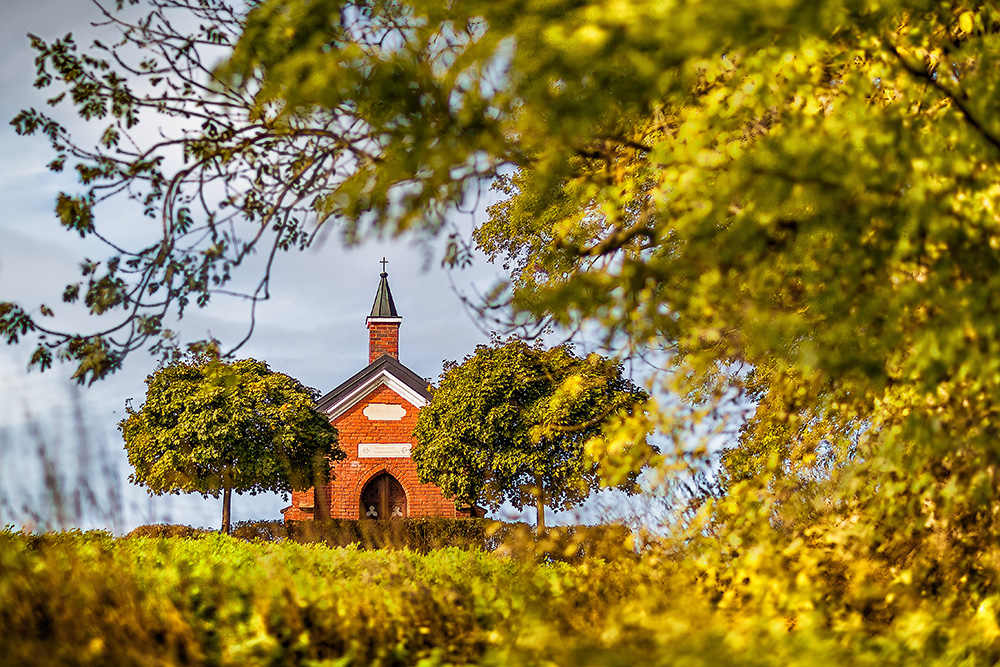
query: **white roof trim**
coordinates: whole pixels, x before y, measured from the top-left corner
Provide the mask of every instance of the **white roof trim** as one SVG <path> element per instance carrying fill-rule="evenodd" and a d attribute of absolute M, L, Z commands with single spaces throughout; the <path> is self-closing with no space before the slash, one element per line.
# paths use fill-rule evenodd
<path fill-rule="evenodd" d="M 366 318 L 366 323 L 402 323 L 402 317 L 372 317 L 370 316 Z"/>
<path fill-rule="evenodd" d="M 386 368 L 385 368 L 367 382 L 326 409 L 326 413 L 329 419 L 333 420 L 338 418 L 362 400 L 378 387 L 384 385 L 399 395 L 413 406 L 421 408 L 428 404 L 427 400 L 389 372 Z"/>

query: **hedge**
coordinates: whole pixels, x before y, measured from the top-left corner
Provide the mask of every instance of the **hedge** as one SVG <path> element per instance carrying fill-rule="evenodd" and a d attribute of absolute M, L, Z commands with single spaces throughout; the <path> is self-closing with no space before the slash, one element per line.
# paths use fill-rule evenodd
<path fill-rule="evenodd" d="M 590 558 L 613 560 L 636 557 L 631 533 L 627 527 L 617 524 L 593 526 L 566 526 L 549 528 L 539 535 L 532 526 L 524 523 L 510 523 L 484 519 L 409 518 L 383 521 L 334 519 L 284 523 L 280 521 L 247 521 L 236 523 L 231 536 L 242 540 L 272 542 L 287 540 L 305 544 L 321 543 L 334 548 L 355 545 L 362 549 L 407 549 L 421 553 L 443 548 L 480 549 L 498 554 L 552 561 L 578 562 Z M 211 531 L 176 525 L 162 524 L 137 527 L 126 537 L 196 537 Z"/>

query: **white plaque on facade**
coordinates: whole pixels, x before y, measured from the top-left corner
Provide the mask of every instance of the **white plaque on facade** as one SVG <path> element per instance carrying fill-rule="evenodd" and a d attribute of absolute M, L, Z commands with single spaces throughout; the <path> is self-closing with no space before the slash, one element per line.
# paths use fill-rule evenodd
<path fill-rule="evenodd" d="M 358 458 L 410 458 L 411 448 L 411 443 L 403 443 L 401 444 L 359 444 Z"/>
<path fill-rule="evenodd" d="M 388 404 L 377 404 L 373 403 L 368 405 L 364 408 L 363 413 L 369 420 L 378 421 L 397 421 L 402 419 L 406 413 L 402 405 Z"/>

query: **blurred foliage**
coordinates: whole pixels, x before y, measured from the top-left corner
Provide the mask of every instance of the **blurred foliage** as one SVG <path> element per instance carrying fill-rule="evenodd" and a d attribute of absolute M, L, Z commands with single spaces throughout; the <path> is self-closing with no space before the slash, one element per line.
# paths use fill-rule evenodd
<path fill-rule="evenodd" d="M 585 447 L 591 439 L 598 438 L 614 419 L 641 412 L 648 395 L 625 376 L 621 362 L 594 353 L 580 359 L 567 344 L 546 350 L 517 339 L 503 340 L 496 335 L 490 345 L 480 345 L 461 362 L 447 362 L 429 405 L 421 409 L 413 434 L 416 443 L 412 455 L 422 482 L 434 483 L 461 506 L 484 503 L 496 512 L 506 501 L 519 511 L 534 504 L 537 510 L 537 526 L 544 528 L 544 506 L 560 510 L 582 503 L 602 482 L 598 461 L 589 456 Z M 629 494 L 638 492 L 638 470 L 634 470 L 614 487 Z M 628 446 L 647 454 L 652 451 L 642 434 Z"/>
<path fill-rule="evenodd" d="M 189 538 L 201 535 L 209 534 L 214 531 L 206 528 L 197 528 L 185 525 L 177 524 L 149 524 L 136 527 L 125 535 L 126 538 L 141 537 L 167 538 L 174 537 Z"/>
<path fill-rule="evenodd" d="M 455 621 L 483 644 L 419 654 L 441 662 L 541 663 L 996 664 L 998 656 L 1000 397 L 1000 177 L 1000 12 L 993 2 L 794 0 L 672 2 L 661 0 L 552 0 L 547 2 L 263 0 L 229 23 L 231 56 L 210 85 L 220 98 L 168 95 L 161 108 L 213 121 L 175 141 L 193 162 L 170 175 L 151 151 L 114 153 L 116 127 L 129 125 L 136 105 L 156 111 L 157 96 L 129 93 L 107 58 L 87 61 L 68 40 L 37 44 L 40 86 L 60 85 L 83 117 L 112 118 L 107 149 L 79 149 L 59 126 L 30 109 L 14 120 L 18 132 L 47 134 L 58 154 L 53 169 L 73 159 L 86 192 L 59 197 L 60 223 L 85 237 L 102 228 L 92 206 L 103 194 L 134 186 L 164 231 L 162 241 L 83 266 L 85 281 L 65 293 L 100 314 L 126 307 L 122 328 L 139 333 L 113 344 L 106 335 L 57 335 L 17 304 L 0 303 L 0 332 L 10 343 L 41 332 L 49 336 L 32 360 L 44 368 L 57 348 L 86 380 L 114 369 L 124 351 L 167 336 L 157 314 L 191 299 L 204 303 L 259 239 L 277 250 L 296 246 L 337 225 L 349 242 L 380 232 L 440 233 L 447 209 L 468 203 L 490 177 L 503 197 L 473 234 L 476 245 L 513 273 L 507 289 L 494 292 L 521 316 L 597 332 L 612 349 L 665 364 L 656 381 L 682 399 L 618 421 L 606 443 L 591 448 L 623 476 L 646 461 L 630 459 L 624 446 L 655 426 L 671 441 L 662 470 L 668 474 L 710 464 L 706 448 L 683 440 L 690 422 L 714 418 L 725 400 L 752 398 L 758 410 L 741 434 L 744 450 L 726 455 L 723 488 L 669 526 L 673 540 L 614 575 L 544 566 L 523 575 L 573 583 L 548 596 L 516 598 L 518 576 L 476 592 L 488 602 L 507 595 L 516 609 L 482 635 Z M 182 205 L 234 182 L 222 199 L 242 233 L 218 222 L 214 203 L 193 214 Z M 182 88 L 192 49 L 177 50 L 180 74 L 171 75 L 159 56 L 149 70 Z M 222 4 L 166 0 L 155 6 L 213 14 Z M 411 651 L 409 623 L 376 650 Z M 333 645 L 351 660 L 389 660 L 350 643 Z M 182 35 L 140 31 L 125 38 L 158 45 Z M 435 612 L 438 623 L 470 608 L 447 606 Z M 310 624 L 306 650 L 324 650 Z M 231 103 L 217 115 L 199 104 Z M 146 301 L 162 284 L 170 298 Z M 299 629 L 293 608 L 282 622 Z"/>
<path fill-rule="evenodd" d="M 126 405 L 128 416 L 119 423 L 129 460 L 135 471 L 129 479 L 156 494 L 192 492 L 223 498 L 223 533 L 230 530 L 231 493 L 301 490 L 328 482 L 330 475 L 329 461 L 344 458 L 334 426 L 314 407 L 318 393 L 290 377 L 270 370 L 266 363 L 250 359 L 227 362 L 220 360 L 217 353 L 205 353 L 163 366 L 146 378 L 146 401 L 138 411 Z"/>
<path fill-rule="evenodd" d="M 404 549 L 424 553 L 436 549 L 453 547 L 465 549 L 480 550 L 549 562 L 578 562 L 585 559 L 600 558 L 610 561 L 636 558 L 636 539 L 628 528 L 620 524 L 588 526 L 558 526 L 539 531 L 525 523 L 512 523 L 482 519 L 453 519 L 423 517 L 383 521 L 331 519 L 299 522 L 241 522 L 235 526 L 232 535 L 240 539 L 272 541 L 287 539 L 302 543 L 322 543 L 332 547 L 356 546 L 363 549 Z M 166 535 L 176 536 L 171 529 Z"/>
<path fill-rule="evenodd" d="M 574 564 L 542 562 L 455 548 L 418 552 L 331 548 L 316 544 L 245 542 L 215 533 L 195 539 L 141 537 L 117 540 L 104 533 L 31 534 L 0 532 L 0 621 L 3 658 L 8 664 L 111 665 L 290 665 L 332 663 L 353 665 L 501 664 L 620 665 L 635 664 L 876 665 L 988 665 L 1000 658 L 996 608 L 987 604 L 956 614 L 933 603 L 889 610 L 875 602 L 829 617 L 831 603 L 801 604 L 794 612 L 778 601 L 819 585 L 859 600 L 845 577 L 851 567 L 824 571 L 822 579 L 778 592 L 768 579 L 718 571 L 703 561 L 675 558 L 653 547 L 638 560 L 612 562 L 590 558 Z M 884 573 L 882 594 L 903 592 L 912 583 Z M 790 553 L 773 567 L 785 567 L 798 556 Z"/>
<path fill-rule="evenodd" d="M 474 234 L 479 247 L 510 270 L 513 308 L 569 328 L 595 327 L 610 347 L 667 361 L 661 384 L 696 407 L 682 410 L 667 404 L 616 425 L 621 441 L 655 424 L 684 453 L 693 447 L 679 438 L 694 415 L 704 418 L 733 394 L 758 398 L 757 413 L 744 431 L 745 451 L 729 456 L 727 489 L 675 527 L 680 553 L 706 567 L 707 577 L 746 584 L 721 595 L 718 604 L 742 605 L 748 623 L 767 623 L 769 607 L 798 629 L 800 619 L 888 637 L 902 618 L 913 624 L 912 635 L 968 647 L 957 628 L 939 627 L 920 614 L 982 615 L 995 622 L 1000 505 L 997 488 L 1000 399 L 1000 217 L 996 212 L 1000 134 L 1000 13 L 992 3 L 884 2 L 665 3 L 658 1 L 519 3 L 374 3 L 368 17 L 394 19 L 398 43 L 373 55 L 318 48 L 343 27 L 308 18 L 333 15 L 343 2 L 269 0 L 253 11 L 227 71 L 261 76 L 259 103 L 282 117 L 297 117 L 351 92 L 338 58 L 360 58 L 389 163 L 367 163 L 357 201 L 391 199 L 396 159 L 428 160 L 428 169 L 415 171 L 423 194 L 450 178 L 448 187 L 479 164 L 496 164 L 501 200 Z M 392 94 L 390 71 L 402 71 L 411 92 Z"/>
<path fill-rule="evenodd" d="M 815 393 L 822 388 L 805 383 L 801 378 L 784 376 L 765 361 L 751 370 L 741 382 L 744 398 L 754 404 L 753 414 L 741 425 L 736 442 L 722 454 L 720 476 L 723 487 L 739 481 L 777 478 L 786 483 L 815 481 L 829 475 L 831 468 L 840 465 L 854 457 L 865 426 L 861 419 L 840 419 L 830 416 L 820 417 L 809 411 L 819 398 Z"/>
<path fill-rule="evenodd" d="M 621 524 L 556 526 L 540 531 L 525 523 L 512 523 L 482 519 L 452 519 L 433 517 L 414 517 L 389 521 L 332 519 L 295 522 L 269 521 L 242 521 L 234 525 L 230 536 L 246 541 L 280 542 L 286 540 L 304 544 L 323 544 L 329 547 L 354 547 L 367 550 L 394 549 L 424 553 L 443 548 L 458 548 L 468 550 L 481 550 L 528 560 L 575 563 L 596 558 L 608 561 L 637 559 L 639 541 L 629 528 Z M 153 524 L 136 527 L 125 538 L 145 537 L 158 538 L 191 538 L 213 534 L 208 529 L 172 524 Z"/>
<path fill-rule="evenodd" d="M 71 409 L 67 412 L 50 410 L 43 421 L 26 413 L 26 430 L 19 436 L 16 429 L 0 427 L 0 525 L 15 524 L 41 531 L 70 529 L 85 526 L 110 528 L 118 533 L 128 523 L 127 512 L 136 507 L 128 507 L 123 492 L 123 477 L 114 458 L 115 451 L 105 446 L 103 440 L 95 429 L 93 416 L 86 412 L 78 394 L 69 395 Z"/>

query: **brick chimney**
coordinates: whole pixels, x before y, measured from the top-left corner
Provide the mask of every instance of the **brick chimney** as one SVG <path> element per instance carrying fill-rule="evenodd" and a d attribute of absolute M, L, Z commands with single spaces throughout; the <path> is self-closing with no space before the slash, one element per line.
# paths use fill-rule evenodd
<path fill-rule="evenodd" d="M 384 270 L 380 275 L 380 282 L 371 314 L 366 320 L 366 324 L 369 331 L 369 363 L 373 362 L 383 355 L 387 354 L 398 360 L 399 356 L 398 346 L 399 330 L 402 319 L 397 313 L 388 283 L 387 274 Z"/>

